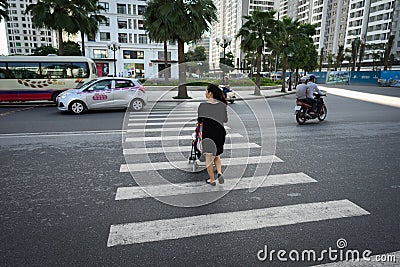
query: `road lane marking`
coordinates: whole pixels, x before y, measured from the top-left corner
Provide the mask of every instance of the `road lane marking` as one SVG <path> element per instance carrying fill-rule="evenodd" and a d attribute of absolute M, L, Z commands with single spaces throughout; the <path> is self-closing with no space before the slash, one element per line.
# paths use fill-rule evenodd
<path fill-rule="evenodd" d="M 172 240 L 189 237 L 233 232 L 251 230 L 302 223 L 313 222 L 335 219 L 369 215 L 370 213 L 348 200 L 344 199 L 335 201 L 319 202 L 250 210 L 194 216 L 162 220 L 146 221 L 142 222 L 111 225 L 107 245 L 109 247 L 166 240 Z"/>
<path fill-rule="evenodd" d="M 164 113 L 157 113 L 139 114 L 130 114 L 129 118 L 144 117 L 171 117 L 175 116 L 179 117 L 191 115 L 196 116 L 197 114 L 197 112 L 187 112 L 181 113 L 183 112 L 178 113 L 172 112 L 174 113 L 166 113 L 162 112 Z"/>
<path fill-rule="evenodd" d="M 160 162 L 148 163 L 139 163 L 121 164 L 120 168 L 120 172 L 130 172 L 130 170 L 135 171 L 133 172 L 140 171 L 161 170 L 178 169 L 176 168 L 183 169 L 188 169 L 192 170 L 192 164 L 189 164 L 188 160 L 183 161 Z M 275 156 L 270 155 L 268 156 L 242 157 L 223 159 L 225 158 L 221 158 L 223 166 L 232 165 L 239 165 L 265 163 L 280 162 L 284 161 Z"/>
<path fill-rule="evenodd" d="M 0 118 L 4 117 L 8 115 L 12 115 L 11 114 L 23 111 L 32 109 L 36 107 L 37 106 L 30 106 L 32 107 L 27 107 L 19 109 L 8 111 L 9 112 L 0 113 Z"/>
<path fill-rule="evenodd" d="M 147 132 L 145 133 L 152 132 L 177 132 L 186 131 L 190 130 L 194 132 L 195 130 L 195 126 L 191 126 L 193 127 L 172 127 L 154 128 L 143 128 L 127 129 L 126 132 L 129 133 L 140 133 Z M 226 130 L 230 130 L 231 128 L 227 126 L 223 126 Z"/>
<path fill-rule="evenodd" d="M 142 127 L 145 126 L 155 126 L 172 125 L 184 125 L 190 123 L 194 125 L 195 125 L 195 121 L 193 121 L 198 119 L 194 118 L 192 120 L 178 121 L 174 120 L 176 121 L 159 122 L 151 123 L 153 122 L 149 123 L 145 122 L 146 123 L 141 122 L 135 123 L 128 123 L 127 127 L 138 126 Z"/>
<path fill-rule="evenodd" d="M 164 147 L 166 146 L 162 147 L 140 148 L 134 148 L 124 149 L 123 152 L 124 155 L 140 155 L 154 153 L 173 153 L 186 152 L 191 151 L 191 147 L 189 146 L 178 147 L 176 146 L 172 146 Z M 232 144 L 225 144 L 224 146 L 224 150 L 237 149 L 259 148 L 262 147 L 255 143 L 236 143 Z"/>
<path fill-rule="evenodd" d="M 192 136 L 190 135 L 186 135 L 184 136 L 166 136 L 146 137 L 127 137 L 125 141 L 126 142 L 137 142 L 156 141 L 164 141 L 183 140 L 192 140 Z M 244 137 L 240 134 L 236 133 L 231 133 L 233 134 L 228 134 L 227 133 L 226 138 L 237 138 Z"/>
<path fill-rule="evenodd" d="M 336 88 L 325 87 L 321 86 L 321 90 L 322 89 L 330 94 L 363 101 L 378 104 L 385 105 L 397 108 L 400 108 L 400 97 L 387 96 L 383 95 L 367 93 L 349 90 Z"/>
<path fill-rule="evenodd" d="M 118 187 L 115 200 L 122 200 L 137 199 L 151 197 L 160 197 L 181 195 L 188 194 L 194 194 L 225 191 L 245 189 L 249 189 L 249 186 L 257 184 L 257 187 L 267 187 L 300 184 L 318 182 L 304 173 L 290 173 L 288 174 L 270 175 L 266 177 L 244 177 L 239 180 L 236 178 L 225 178 L 225 184 L 212 187 L 206 185 L 204 181 L 198 182 L 192 182 L 176 184 L 167 184 L 146 186 Z M 151 196 L 150 196 L 145 192 L 151 192 Z M 256 182 L 252 181 L 256 179 Z"/>
<path fill-rule="evenodd" d="M 400 251 L 391 252 L 383 254 L 374 255 L 370 255 L 368 258 L 371 260 L 362 259 L 362 252 L 364 251 L 359 251 L 360 255 L 360 259 L 358 262 L 357 260 L 353 261 L 342 261 L 324 264 L 318 265 L 314 265 L 314 267 L 374 267 L 379 266 L 386 267 L 384 266 L 390 267 L 388 266 L 392 267 L 399 266 L 400 258 Z"/>
<path fill-rule="evenodd" d="M 85 131 L 63 132 L 49 132 L 27 133 L 18 133 L 0 134 L 0 138 L 19 138 L 46 137 L 50 137 L 71 136 L 76 136 L 97 135 L 112 135 L 117 134 L 121 135 L 124 131 L 120 130 L 105 130 L 103 131 Z"/>
<path fill-rule="evenodd" d="M 177 118 L 173 116 L 169 116 L 171 117 L 157 118 L 131 118 L 130 117 L 129 122 L 137 122 L 144 123 L 147 121 L 190 121 L 194 119 L 196 119 L 198 118 L 193 116 L 183 117 L 179 117 Z M 158 122 L 161 124 L 164 122 Z"/>

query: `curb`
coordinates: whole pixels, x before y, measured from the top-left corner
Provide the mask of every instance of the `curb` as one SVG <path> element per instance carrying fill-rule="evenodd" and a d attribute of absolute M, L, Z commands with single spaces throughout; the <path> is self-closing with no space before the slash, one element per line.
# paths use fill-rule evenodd
<path fill-rule="evenodd" d="M 255 100 L 262 99 L 279 97 L 288 95 L 295 94 L 295 91 L 290 91 L 292 92 L 280 93 L 276 95 L 264 96 L 258 96 L 250 97 L 238 98 L 234 100 L 236 101 L 240 101 Z M 202 99 L 173 99 L 169 100 L 164 100 L 148 101 L 149 103 L 162 102 L 203 102 L 206 100 Z"/>

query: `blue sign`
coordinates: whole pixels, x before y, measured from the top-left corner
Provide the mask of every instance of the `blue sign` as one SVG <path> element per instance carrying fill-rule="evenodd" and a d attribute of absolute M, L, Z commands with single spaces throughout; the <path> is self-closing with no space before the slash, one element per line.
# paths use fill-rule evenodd
<path fill-rule="evenodd" d="M 308 75 L 312 74 L 315 75 L 316 79 L 316 83 L 319 84 L 325 84 L 326 82 L 327 72 L 309 72 Z"/>
<path fill-rule="evenodd" d="M 350 84 L 357 84 L 368 85 L 366 84 L 373 85 L 377 85 L 381 75 L 381 71 L 354 71 L 350 72 Z"/>
<path fill-rule="evenodd" d="M 382 71 L 381 74 L 381 78 L 378 82 L 379 85 L 381 86 L 385 86 L 400 87 L 400 71 Z"/>

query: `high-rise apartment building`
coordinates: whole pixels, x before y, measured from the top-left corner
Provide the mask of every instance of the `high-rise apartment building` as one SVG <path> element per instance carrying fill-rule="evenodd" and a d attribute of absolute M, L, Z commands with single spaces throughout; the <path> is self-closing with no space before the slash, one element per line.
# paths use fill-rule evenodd
<path fill-rule="evenodd" d="M 10 20 L 5 23 L 8 52 L 11 55 L 20 54 L 24 55 L 31 54 L 34 48 L 39 47 L 43 45 L 48 46 L 53 44 L 53 40 L 52 31 L 48 29 L 37 29 L 32 26 L 31 16 L 25 13 L 26 7 L 37 1 L 27 0 L 7 0 Z"/>
<path fill-rule="evenodd" d="M 213 24 L 210 39 L 210 68 L 214 69 L 219 67 L 219 59 L 223 57 L 223 53 L 224 49 L 220 46 L 223 41 L 224 36 L 232 38 L 231 44 L 225 49 L 225 53 L 232 52 L 234 59 L 234 64 L 236 68 L 242 67 L 244 56 L 241 51 L 240 46 L 240 39 L 235 38 L 236 35 L 245 21 L 243 17 L 250 14 L 254 9 L 265 10 L 272 10 L 276 9 L 276 2 L 272 0 L 214 0 L 214 4 L 216 5 L 218 14 L 218 22 Z M 215 42 L 216 38 L 220 38 L 221 41 L 219 45 Z"/>
<path fill-rule="evenodd" d="M 382 53 L 382 49 L 378 49 L 371 45 L 376 44 L 382 46 L 388 42 L 390 35 L 395 35 L 395 40 L 392 52 L 395 56 L 400 57 L 400 43 L 399 28 L 400 16 L 399 12 L 400 5 L 399 1 L 389 0 L 281 0 L 279 12 L 281 16 L 288 16 L 297 19 L 302 23 L 309 23 L 317 25 L 316 34 L 313 38 L 314 42 L 319 52 L 323 48 L 326 53 L 336 55 L 340 44 L 350 50 L 354 40 L 365 43 L 365 55 L 363 59 L 372 61 L 372 54 L 378 52 Z M 297 13 L 293 12 L 293 7 L 297 8 Z"/>

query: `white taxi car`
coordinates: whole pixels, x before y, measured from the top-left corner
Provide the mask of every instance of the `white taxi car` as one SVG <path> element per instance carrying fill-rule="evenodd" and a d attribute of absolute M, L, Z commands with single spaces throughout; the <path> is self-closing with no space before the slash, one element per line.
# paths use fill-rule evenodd
<path fill-rule="evenodd" d="M 66 90 L 57 96 L 56 100 L 58 109 L 62 111 L 69 111 L 75 114 L 80 114 L 86 110 L 93 109 L 104 109 L 125 108 L 129 108 L 133 111 L 140 111 L 147 103 L 147 97 L 143 85 L 138 80 L 131 78 L 108 77 L 94 79 L 84 84 L 79 88 Z"/>

